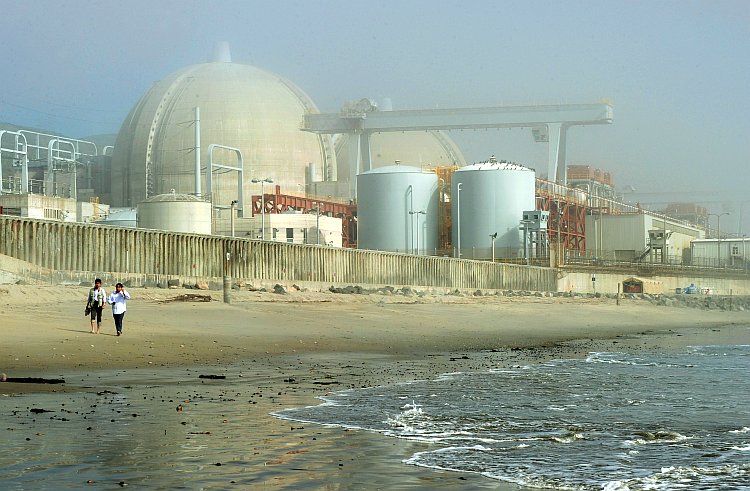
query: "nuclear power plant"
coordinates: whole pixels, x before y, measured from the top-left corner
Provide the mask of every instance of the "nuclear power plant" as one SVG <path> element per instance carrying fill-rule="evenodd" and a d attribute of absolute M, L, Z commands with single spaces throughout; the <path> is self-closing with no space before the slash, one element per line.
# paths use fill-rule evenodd
<path fill-rule="evenodd" d="M 113 141 L 95 142 L 7 124 L 0 128 L 0 211 L 2 215 L 255 240 L 536 265 L 574 261 L 690 265 L 747 269 L 746 238 L 730 236 L 721 230 L 721 217 L 694 203 L 671 203 L 662 210 L 624 201 L 611 172 L 589 164 L 568 165 L 566 151 L 569 128 L 614 124 L 614 111 L 610 103 L 434 109 L 394 109 L 390 100 L 343 101 L 338 113 L 321 113 L 312 98 L 291 80 L 260 68 L 233 62 L 227 44 L 220 44 L 209 62 L 191 65 L 163 77 L 135 102 Z M 467 162 L 461 149 L 451 138 L 451 131 L 525 127 L 530 138 L 549 149 L 546 169 L 504 160 L 501 149 L 477 162 Z"/>

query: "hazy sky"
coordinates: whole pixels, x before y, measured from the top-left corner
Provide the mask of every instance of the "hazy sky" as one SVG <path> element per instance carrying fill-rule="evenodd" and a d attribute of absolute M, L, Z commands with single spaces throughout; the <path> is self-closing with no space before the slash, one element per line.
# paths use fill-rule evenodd
<path fill-rule="evenodd" d="M 337 111 L 346 99 L 391 97 L 395 109 L 597 102 L 604 98 L 614 102 L 615 122 L 610 126 L 573 128 L 569 133 L 568 162 L 590 164 L 612 172 L 618 187 L 634 186 L 643 202 L 690 200 L 691 191 L 715 210 L 733 199 L 733 218 L 722 218 L 722 229 L 738 225 L 740 200 L 749 200 L 750 174 L 750 1 L 724 1 L 421 1 L 204 1 L 18 1 L 0 0 L 0 15 L 3 27 L 0 121 L 48 129 L 79 137 L 117 131 L 128 111 L 152 83 L 187 65 L 207 61 L 216 42 L 229 41 L 234 62 L 252 64 L 289 78 L 309 94 L 322 111 Z M 470 163 L 492 154 L 546 171 L 547 145 L 534 143 L 529 129 L 451 133 Z M 744 214 L 750 217 L 750 202 L 744 203 Z M 665 192 L 660 196 L 643 193 Z"/>

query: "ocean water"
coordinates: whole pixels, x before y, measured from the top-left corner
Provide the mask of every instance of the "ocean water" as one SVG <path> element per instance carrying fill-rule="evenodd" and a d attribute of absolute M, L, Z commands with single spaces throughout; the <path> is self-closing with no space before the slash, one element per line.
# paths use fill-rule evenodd
<path fill-rule="evenodd" d="M 679 353 L 661 354 L 591 353 L 584 359 L 550 361 L 543 364 L 471 373 L 449 373 L 430 380 L 339 392 L 323 397 L 321 405 L 283 410 L 273 414 L 289 420 L 365 430 L 381 434 L 383 438 L 407 439 L 427 443 L 426 450 L 411 455 L 403 464 L 469 473 L 530 488 L 578 490 L 621 490 L 650 489 L 729 490 L 750 489 L 750 346 L 694 346 Z"/>

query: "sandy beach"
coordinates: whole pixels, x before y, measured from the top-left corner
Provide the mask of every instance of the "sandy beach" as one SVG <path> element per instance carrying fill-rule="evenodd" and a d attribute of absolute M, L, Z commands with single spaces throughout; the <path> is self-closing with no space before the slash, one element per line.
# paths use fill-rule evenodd
<path fill-rule="evenodd" d="M 0 371 L 11 377 L 65 378 L 65 385 L 0 383 L 0 407 L 5 418 L 29 406 L 26 398 L 44 393 L 42 400 L 54 408 L 76 393 L 100 391 L 113 383 L 108 377 L 128 378 L 131 387 L 149 383 L 143 373 L 169 373 L 195 382 L 200 374 L 219 374 L 236 385 L 241 379 L 242 395 L 251 403 L 243 417 L 243 431 L 253 429 L 241 475 L 246 488 L 335 489 L 499 488 L 497 482 L 479 476 L 428 470 L 398 464 L 415 451 L 415 443 L 387 441 L 375 434 L 309 425 L 298 425 L 269 416 L 270 411 L 316 403 L 316 397 L 332 391 L 433 377 L 442 373 L 538 363 L 553 358 L 581 357 L 592 351 L 665 351 L 696 344 L 750 344 L 749 313 L 655 306 L 642 300 L 622 300 L 618 306 L 612 298 L 585 298 L 429 295 L 344 295 L 327 292 L 292 291 L 285 295 L 234 290 L 232 305 L 221 303 L 222 292 L 131 288 L 123 336 L 116 337 L 111 312 L 105 311 L 102 334 L 92 335 L 83 313 L 87 287 L 10 285 L 0 287 Z M 149 407 L 159 422 L 175 441 L 193 438 L 176 418 L 189 416 L 213 438 L 232 438 L 231 422 L 214 413 L 193 411 L 192 398 L 181 393 L 178 382 L 164 388 L 165 398 Z M 212 302 L 178 301 L 182 295 L 212 295 Z M 209 474 L 226 471 L 227 465 L 205 470 Z M 102 386 L 92 383 L 92 373 L 98 373 Z M 223 380 L 210 380 L 213 388 L 221 387 Z"/>

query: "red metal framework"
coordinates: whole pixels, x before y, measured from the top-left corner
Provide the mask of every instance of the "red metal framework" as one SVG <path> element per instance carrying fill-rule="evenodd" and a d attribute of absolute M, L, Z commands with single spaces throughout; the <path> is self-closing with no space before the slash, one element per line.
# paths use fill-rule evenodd
<path fill-rule="evenodd" d="M 356 248 L 356 226 L 357 206 L 352 202 L 347 203 L 312 197 L 304 197 L 292 195 L 281 194 L 279 185 L 276 184 L 274 194 L 265 193 L 263 197 L 254 194 L 251 198 L 251 204 L 252 216 L 261 213 L 262 206 L 265 205 L 265 213 L 278 214 L 290 211 L 300 211 L 308 214 L 318 208 L 321 215 L 342 218 L 342 247 Z"/>
<path fill-rule="evenodd" d="M 563 249 L 577 251 L 584 254 L 586 249 L 585 236 L 585 225 L 586 207 L 582 204 L 568 201 L 563 197 L 557 197 L 544 194 L 537 194 L 536 199 L 536 203 L 537 209 L 545 210 L 550 212 L 550 218 L 548 224 L 548 235 L 550 242 L 556 241 L 558 236 L 562 242 Z"/>
<path fill-rule="evenodd" d="M 586 196 L 582 191 L 538 178 L 536 182 L 536 208 L 550 212 L 550 218 L 548 224 L 548 236 L 550 241 L 556 241 L 559 237 L 565 250 L 571 250 L 585 253 L 586 248 L 585 237 L 585 218 L 588 212 Z"/>

